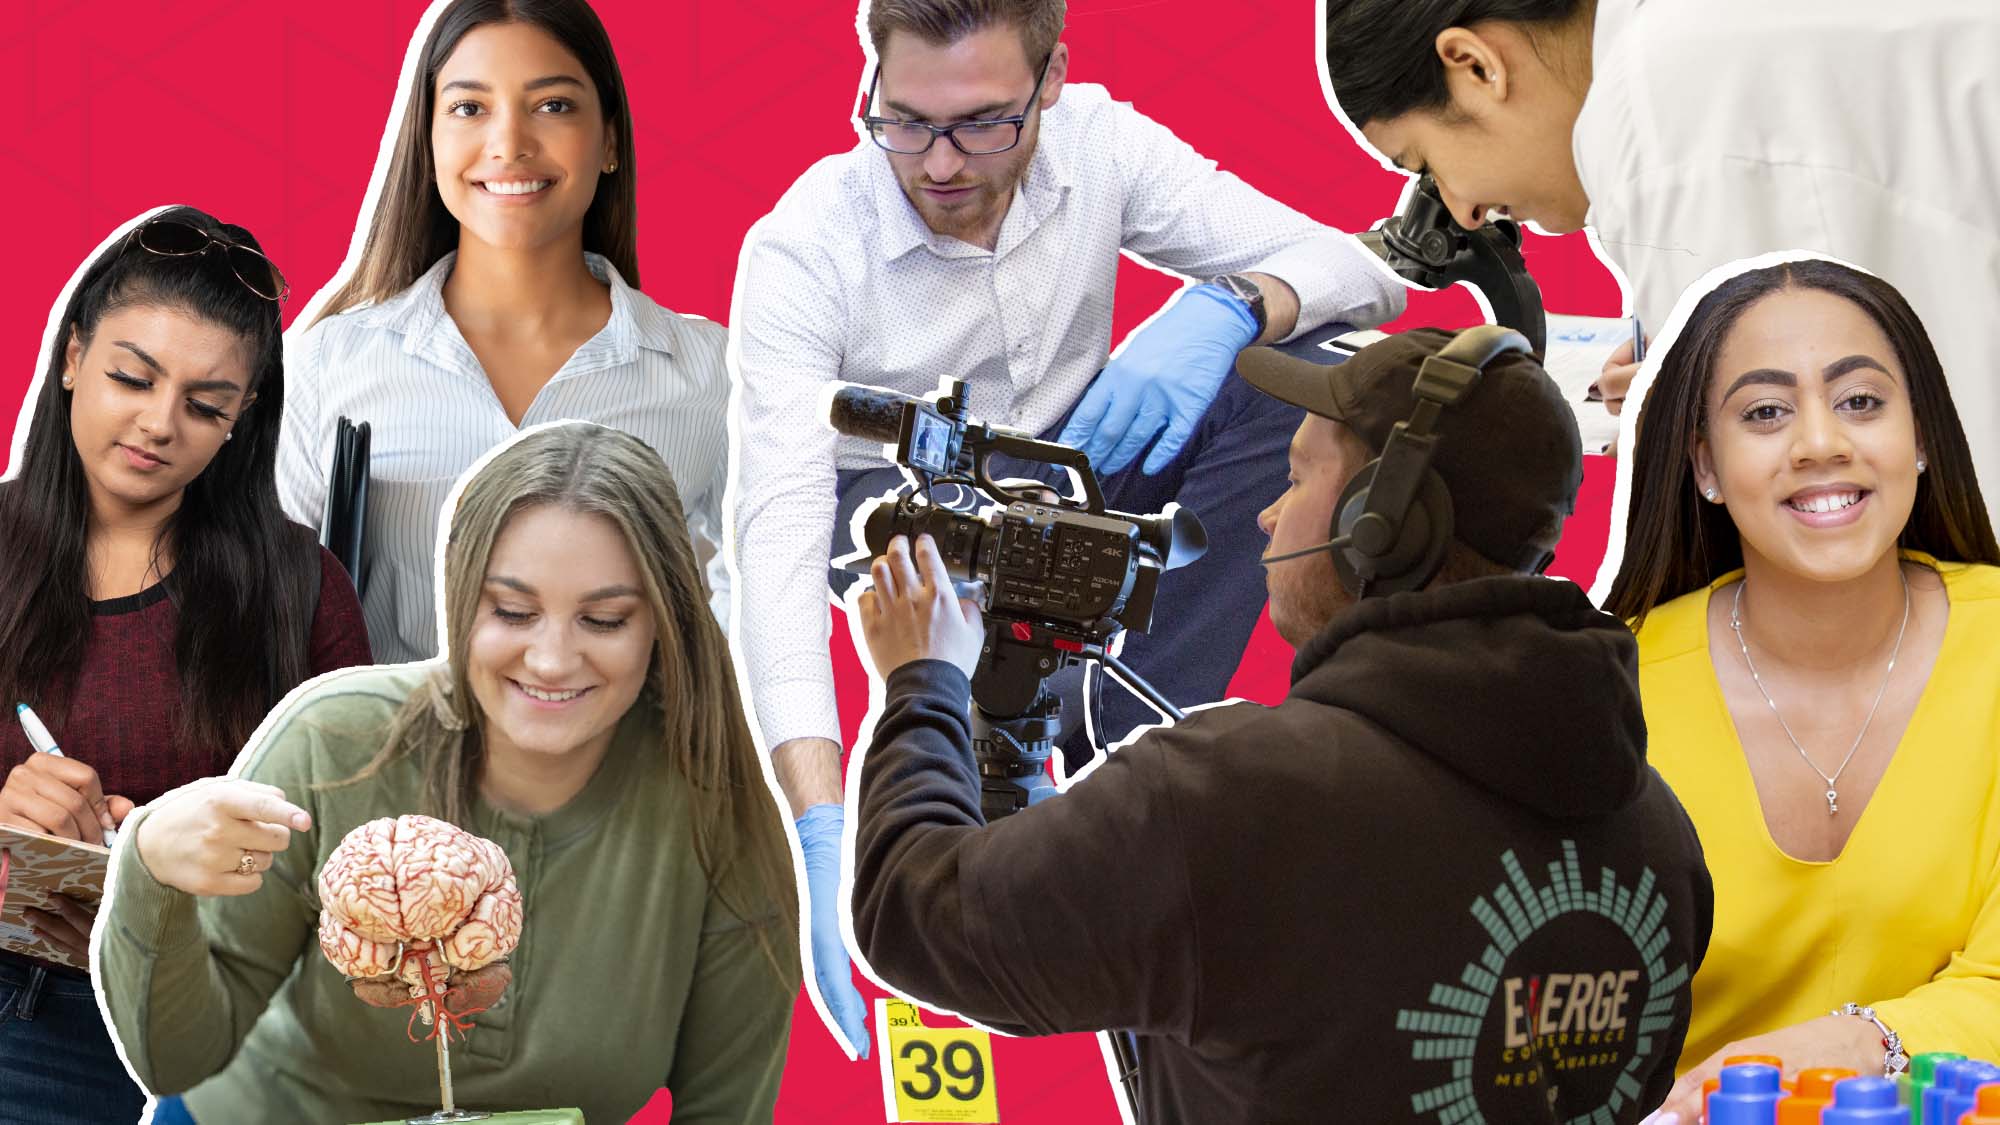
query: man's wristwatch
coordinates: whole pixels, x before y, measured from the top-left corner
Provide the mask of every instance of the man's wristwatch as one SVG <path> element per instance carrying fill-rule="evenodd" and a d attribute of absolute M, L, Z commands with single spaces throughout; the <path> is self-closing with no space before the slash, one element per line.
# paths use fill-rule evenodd
<path fill-rule="evenodd" d="M 1245 304 L 1256 325 L 1256 336 L 1261 338 L 1267 328 L 1267 317 L 1264 296 L 1257 284 L 1243 274 L 1227 274 L 1211 278 L 1209 283 L 1224 288 Z"/>

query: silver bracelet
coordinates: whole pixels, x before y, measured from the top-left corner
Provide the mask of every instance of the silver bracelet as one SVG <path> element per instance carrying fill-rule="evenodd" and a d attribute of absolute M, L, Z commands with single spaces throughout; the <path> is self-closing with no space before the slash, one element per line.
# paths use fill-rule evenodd
<path fill-rule="evenodd" d="M 1910 1060 L 1903 1049 L 1899 1034 L 1881 1021 L 1872 1007 L 1849 1002 L 1829 1014 L 1836 1016 L 1851 1016 L 1867 1020 L 1881 1033 L 1884 1052 L 1883 1067 L 1883 1078 L 1893 1078 L 1907 1071 Z"/>

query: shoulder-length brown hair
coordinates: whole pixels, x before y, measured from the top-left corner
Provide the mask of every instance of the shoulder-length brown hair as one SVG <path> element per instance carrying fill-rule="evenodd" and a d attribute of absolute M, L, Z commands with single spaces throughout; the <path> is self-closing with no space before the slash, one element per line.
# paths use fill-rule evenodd
<path fill-rule="evenodd" d="M 316 319 L 386 299 L 408 288 L 444 255 L 458 247 L 459 228 L 436 189 L 430 125 L 435 113 L 437 74 L 467 33 L 487 24 L 524 23 L 545 31 L 578 58 L 596 89 L 617 153 L 617 170 L 602 175 L 583 221 L 583 249 L 606 257 L 628 286 L 640 286 L 636 232 L 636 168 L 632 119 L 624 82 L 608 35 L 597 15 L 583 0 L 455 0 L 438 15 L 409 79 L 404 113 L 368 229 L 360 262 L 345 285 L 319 310 Z"/>
<path fill-rule="evenodd" d="M 785 925 L 771 935 L 793 933 L 798 909 L 787 840 L 744 715 L 726 640 L 709 607 L 675 483 L 658 453 L 625 432 L 576 421 L 532 431 L 496 453 L 466 481 L 451 517 L 444 553 L 445 661 L 394 716 L 379 754 L 350 782 L 365 780 L 400 758 L 413 757 L 424 780 L 423 812 L 463 825 L 485 760 L 482 716 L 468 680 L 468 651 L 491 549 L 509 520 L 525 509 L 546 505 L 605 518 L 618 528 L 643 578 L 644 597 L 657 629 L 646 685 L 633 706 L 655 708 L 664 734 L 661 751 L 688 784 L 693 847 L 712 888 L 726 907 L 747 923 L 771 922 L 775 909 Z"/>
<path fill-rule="evenodd" d="M 1646 399 L 1638 428 L 1622 560 L 1604 608 L 1637 628 L 1652 607 L 1702 587 L 1743 564 L 1741 540 L 1724 506 L 1702 502 L 1690 458 L 1695 439 L 1707 429 L 1706 397 L 1725 338 L 1741 316 L 1763 298 L 1788 289 L 1813 289 L 1833 294 L 1858 306 L 1885 332 L 1908 379 L 1917 437 L 1929 460 L 1929 471 L 1919 477 L 1912 511 L 1897 544 L 1944 560 L 2000 564 L 2000 554 L 1981 495 L 1968 445 L 1935 350 L 1914 311 L 1892 286 L 1871 274 L 1825 259 L 1806 259 L 1745 271 L 1725 281 L 1701 299 L 1666 355 Z"/>

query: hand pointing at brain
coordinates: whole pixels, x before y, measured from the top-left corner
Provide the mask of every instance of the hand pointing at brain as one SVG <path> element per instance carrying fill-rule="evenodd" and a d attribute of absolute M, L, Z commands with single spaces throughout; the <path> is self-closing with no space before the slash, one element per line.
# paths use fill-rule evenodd
<path fill-rule="evenodd" d="M 311 815 L 286 799 L 284 790 L 272 785 L 236 779 L 196 782 L 162 799 L 141 821 L 135 844 L 142 863 L 159 883 L 196 896 L 233 896 L 251 894 L 262 886 L 262 873 L 270 868 L 274 854 L 287 849 L 293 832 L 311 829 Z"/>

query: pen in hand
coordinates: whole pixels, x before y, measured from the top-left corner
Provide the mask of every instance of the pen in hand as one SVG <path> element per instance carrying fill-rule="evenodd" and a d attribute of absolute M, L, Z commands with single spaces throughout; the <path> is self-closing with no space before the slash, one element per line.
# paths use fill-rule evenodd
<path fill-rule="evenodd" d="M 1632 348 L 1632 356 L 1631 363 L 1636 364 L 1643 362 L 1645 351 L 1645 339 L 1639 318 L 1635 315 L 1629 318 L 1632 330 L 1631 344 Z M 1605 401 L 1601 383 L 1593 382 L 1586 390 L 1584 401 L 1588 403 L 1596 403 Z"/>
<path fill-rule="evenodd" d="M 36 752 L 64 757 L 54 738 L 33 710 L 25 703 L 17 703 L 17 716 L 29 743 Z M 106 849 L 115 845 L 115 829 L 107 824 L 103 829 L 103 841 Z"/>

